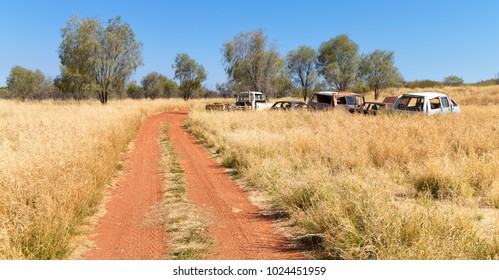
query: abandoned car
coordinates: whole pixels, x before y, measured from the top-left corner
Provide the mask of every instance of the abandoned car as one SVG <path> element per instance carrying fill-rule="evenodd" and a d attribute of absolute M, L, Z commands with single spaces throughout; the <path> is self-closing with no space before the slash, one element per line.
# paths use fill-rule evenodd
<path fill-rule="evenodd" d="M 306 109 L 307 107 L 306 103 L 299 101 L 279 101 L 275 103 L 274 104 L 270 109 L 273 110 L 293 110 Z"/>
<path fill-rule="evenodd" d="M 312 94 L 307 105 L 309 109 L 314 110 L 325 110 L 333 108 L 340 108 L 351 112 L 355 112 L 365 101 L 364 97 L 359 94 L 348 92 L 340 92 L 324 91 L 320 91 Z"/>
<path fill-rule="evenodd" d="M 369 115 L 377 115 L 379 111 L 380 112 L 383 111 L 387 111 L 390 109 L 390 105 L 386 103 L 380 102 L 368 101 L 361 105 L 357 112 Z"/>
<path fill-rule="evenodd" d="M 206 110 L 260 110 L 269 109 L 271 105 L 268 103 L 266 95 L 264 93 L 252 91 L 244 92 L 237 93 L 233 95 L 236 100 L 235 104 L 229 104 L 215 103 L 206 105 Z"/>
<path fill-rule="evenodd" d="M 404 94 L 398 97 L 394 104 L 392 110 L 396 112 L 401 112 L 413 114 L 424 114 L 431 115 L 438 114 L 455 113 L 459 113 L 460 109 L 458 105 L 450 98 L 446 94 L 435 92 L 419 92 L 415 93 Z"/>

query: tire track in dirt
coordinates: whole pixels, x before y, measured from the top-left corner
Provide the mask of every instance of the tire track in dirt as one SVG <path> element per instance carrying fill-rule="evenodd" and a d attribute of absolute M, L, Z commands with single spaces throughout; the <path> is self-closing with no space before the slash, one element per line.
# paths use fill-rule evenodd
<path fill-rule="evenodd" d="M 124 171 L 115 188 L 111 192 L 111 197 L 106 206 L 107 212 L 105 216 L 101 218 L 99 224 L 92 234 L 94 236 L 95 248 L 90 249 L 84 254 L 84 259 L 163 259 L 167 253 L 166 243 L 167 239 L 164 226 L 151 224 L 148 220 L 147 215 L 152 209 L 154 205 L 162 201 L 162 186 L 163 182 L 161 178 L 162 171 L 160 163 L 161 155 L 159 143 L 160 128 L 163 121 L 171 116 L 168 112 L 149 117 L 141 126 L 136 140 L 134 149 L 125 163 Z"/>
<path fill-rule="evenodd" d="M 195 139 L 183 129 L 182 123 L 188 116 L 188 112 L 169 112 L 166 119 L 169 124 L 169 133 L 178 159 L 184 172 L 189 187 L 187 191 L 189 200 L 197 205 L 201 212 L 206 212 L 213 220 L 212 226 L 207 229 L 216 241 L 216 248 L 213 253 L 208 259 L 304 259 L 303 254 L 295 248 L 290 240 L 276 231 L 269 220 L 259 213 L 259 209 L 249 202 L 247 193 L 235 184 L 216 161 L 210 158 L 211 154 L 199 145 Z"/>

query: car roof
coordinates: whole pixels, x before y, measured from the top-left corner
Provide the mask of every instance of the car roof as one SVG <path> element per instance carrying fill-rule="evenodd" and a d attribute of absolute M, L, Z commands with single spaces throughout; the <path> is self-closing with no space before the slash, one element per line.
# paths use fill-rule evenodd
<path fill-rule="evenodd" d="M 419 97 L 426 97 L 430 99 L 432 98 L 446 96 L 448 95 L 442 93 L 436 92 L 414 92 L 416 93 L 412 93 L 402 94 L 402 96 Z"/>
<path fill-rule="evenodd" d="M 361 96 L 361 95 L 356 93 L 350 92 L 343 92 L 325 91 L 322 91 L 318 92 L 313 93 L 315 94 L 329 96 L 335 95 L 338 96 Z"/>

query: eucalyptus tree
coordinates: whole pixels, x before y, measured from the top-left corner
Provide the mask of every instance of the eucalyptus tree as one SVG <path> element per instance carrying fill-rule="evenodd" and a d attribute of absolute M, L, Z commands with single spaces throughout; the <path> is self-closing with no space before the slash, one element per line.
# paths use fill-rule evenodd
<path fill-rule="evenodd" d="M 36 94 L 45 79 L 44 74 L 39 70 L 35 70 L 35 71 L 24 68 L 20 66 L 14 66 L 11 70 L 6 80 L 8 89 L 12 92 L 13 96 L 14 97 L 24 101 L 28 98 L 30 94 Z"/>
<path fill-rule="evenodd" d="M 375 100 L 378 99 L 382 90 L 388 87 L 393 86 L 401 82 L 402 78 L 398 70 L 394 65 L 394 52 L 390 51 L 376 50 L 371 53 L 361 56 L 361 62 L 359 71 L 360 75 L 374 93 Z"/>
<path fill-rule="evenodd" d="M 242 32 L 235 36 L 232 40 L 225 43 L 222 49 L 224 66 L 227 73 L 229 82 L 233 84 L 240 90 L 254 90 L 270 94 L 274 89 L 273 84 L 283 66 L 283 62 L 275 45 L 268 42 L 268 38 L 264 35 L 262 30 L 248 32 Z"/>
<path fill-rule="evenodd" d="M 174 70 L 174 78 L 179 81 L 179 89 L 181 93 L 184 100 L 189 100 L 197 90 L 201 89 L 202 82 L 206 80 L 206 73 L 205 69 L 202 65 L 197 63 L 194 59 L 190 58 L 188 54 L 184 53 L 180 54 L 177 54 L 174 65 L 171 66 Z"/>
<path fill-rule="evenodd" d="M 296 86 L 301 88 L 301 94 L 305 102 L 308 97 L 310 89 L 314 88 L 318 80 L 318 74 L 315 67 L 317 58 L 317 52 L 313 49 L 307 46 L 300 46 L 297 50 L 293 50 L 288 53 L 286 59 L 286 66 L 291 76 L 293 82 Z"/>
<path fill-rule="evenodd" d="M 450 86 L 459 86 L 464 84 L 464 80 L 460 77 L 459 76 L 451 75 L 452 76 L 445 77 L 443 81 L 444 84 Z"/>
<path fill-rule="evenodd" d="M 317 62 L 318 71 L 330 85 L 339 91 L 345 91 L 350 89 L 356 84 L 356 78 L 359 68 L 359 64 L 358 45 L 354 42 L 346 35 L 343 34 L 322 43 L 320 47 Z"/>
<path fill-rule="evenodd" d="M 147 75 L 141 80 L 141 84 L 144 92 L 144 97 L 147 98 L 154 99 L 161 96 L 164 92 L 163 82 L 166 78 L 166 77 L 156 72 L 152 72 Z"/>
<path fill-rule="evenodd" d="M 135 33 L 128 23 L 121 23 L 121 17 L 109 19 L 106 26 L 100 20 L 93 18 L 83 19 L 76 16 L 69 19 L 67 26 L 61 30 L 63 40 L 59 48 L 59 55 L 61 62 L 61 81 L 70 84 L 66 89 L 95 93 L 102 104 L 107 104 L 109 94 L 124 91 L 126 81 L 142 63 L 141 50 L 143 45 L 135 39 Z"/>
<path fill-rule="evenodd" d="M 135 80 L 131 80 L 133 81 L 129 82 L 126 91 L 127 98 L 138 99 L 144 96 L 144 92 L 142 87 L 140 85 L 139 86 Z"/>

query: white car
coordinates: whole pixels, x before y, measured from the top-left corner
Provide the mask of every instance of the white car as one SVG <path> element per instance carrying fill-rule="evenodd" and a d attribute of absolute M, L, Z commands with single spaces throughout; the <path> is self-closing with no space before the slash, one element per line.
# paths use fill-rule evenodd
<path fill-rule="evenodd" d="M 393 111 L 398 112 L 433 115 L 436 114 L 459 113 L 460 109 L 458 105 L 449 97 L 445 94 L 436 92 L 418 92 L 412 93 L 404 94 L 398 97 L 394 104 L 392 108 Z"/>

